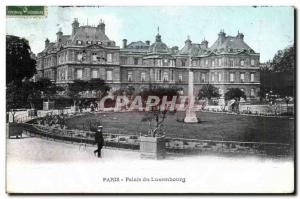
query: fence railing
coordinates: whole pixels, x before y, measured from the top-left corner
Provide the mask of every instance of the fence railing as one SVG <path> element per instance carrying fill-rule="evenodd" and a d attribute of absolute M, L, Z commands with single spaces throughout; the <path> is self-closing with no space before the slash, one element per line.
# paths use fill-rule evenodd
<path fill-rule="evenodd" d="M 202 153 L 207 152 L 222 153 L 245 154 L 251 154 L 275 156 L 288 156 L 293 155 L 293 147 L 291 144 L 279 143 L 251 142 L 229 141 L 207 140 L 189 139 L 165 137 L 166 145 L 166 150 L 170 152 L 183 153 Z M 30 135 L 38 136 L 43 138 L 81 144 L 86 145 L 90 144 L 90 145 L 94 144 L 94 132 L 79 130 L 75 130 L 52 128 L 39 125 L 24 123 L 14 123 L 13 128 L 18 128 L 10 132 L 15 132 L 17 131 L 24 132 Z M 112 147 L 136 150 L 139 150 L 140 142 L 140 135 L 129 135 L 109 133 L 104 133 L 105 146 Z"/>

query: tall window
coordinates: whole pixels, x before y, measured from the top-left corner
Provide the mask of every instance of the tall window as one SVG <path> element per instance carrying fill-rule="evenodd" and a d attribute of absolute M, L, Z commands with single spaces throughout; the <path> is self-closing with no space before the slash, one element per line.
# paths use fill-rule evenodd
<path fill-rule="evenodd" d="M 112 70 L 107 70 L 106 73 L 106 80 L 111 81 L 112 79 Z"/>
<path fill-rule="evenodd" d="M 145 72 L 141 72 L 141 80 L 143 83 L 146 79 L 146 73 Z"/>
<path fill-rule="evenodd" d="M 234 82 L 235 78 L 235 77 L 234 73 L 230 73 L 230 82 Z"/>
<path fill-rule="evenodd" d="M 252 66 L 255 65 L 255 60 L 253 59 L 251 59 L 251 64 Z"/>
<path fill-rule="evenodd" d="M 111 63 L 112 61 L 112 55 L 113 54 L 109 53 L 107 55 L 107 62 Z"/>
<path fill-rule="evenodd" d="M 240 81 L 243 83 L 245 80 L 245 75 L 246 74 L 242 73 L 240 75 Z"/>
<path fill-rule="evenodd" d="M 180 82 L 181 82 L 183 78 L 182 73 L 179 73 L 178 78 Z"/>
<path fill-rule="evenodd" d="M 76 72 L 76 78 L 78 79 L 82 79 L 82 75 L 83 71 L 82 69 L 77 69 Z"/>
<path fill-rule="evenodd" d="M 219 64 L 219 65 L 220 67 L 222 63 L 222 59 L 220 57 L 218 62 Z"/>
<path fill-rule="evenodd" d="M 97 69 L 93 69 L 92 72 L 92 78 L 98 78 L 98 70 Z"/>
<path fill-rule="evenodd" d="M 208 65 L 208 60 L 205 60 L 205 65 Z"/>
<path fill-rule="evenodd" d="M 218 82 L 221 82 L 222 78 L 222 75 L 220 71 L 218 74 Z"/>
<path fill-rule="evenodd" d="M 163 81 L 168 81 L 168 72 L 164 72 L 163 75 Z"/>
<path fill-rule="evenodd" d="M 215 62 L 216 61 L 212 60 L 212 66 L 215 66 Z"/>
<path fill-rule="evenodd" d="M 121 64 L 122 64 L 126 65 L 127 63 L 127 57 L 121 57 L 120 60 L 121 60 Z"/>
<path fill-rule="evenodd" d="M 163 62 L 163 66 L 168 66 L 168 59 L 164 59 Z"/>
<path fill-rule="evenodd" d="M 77 60 L 80 61 L 83 59 L 83 55 L 82 52 L 78 52 L 77 56 Z"/>
<path fill-rule="evenodd" d="M 213 73 L 211 73 L 211 81 L 214 82 L 215 80 L 215 74 Z"/>
<path fill-rule="evenodd" d="M 234 66 L 234 62 L 233 59 L 230 59 L 229 62 L 229 66 Z"/>
<path fill-rule="evenodd" d="M 241 60 L 240 63 L 241 66 L 244 66 L 245 62 L 244 60 Z"/>
<path fill-rule="evenodd" d="M 174 70 L 171 70 L 171 81 L 175 80 L 174 79 Z"/>
<path fill-rule="evenodd" d="M 187 65 L 186 64 L 186 60 L 181 60 L 182 67 L 183 66 Z"/>
<path fill-rule="evenodd" d="M 250 91 L 250 96 L 253 97 L 255 96 L 255 89 L 251 88 Z"/>
<path fill-rule="evenodd" d="M 134 65 L 138 65 L 138 58 L 134 58 Z"/>
<path fill-rule="evenodd" d="M 132 71 L 128 71 L 128 81 L 131 82 L 132 81 L 133 73 Z"/>
<path fill-rule="evenodd" d="M 250 81 L 253 82 L 254 82 L 254 73 L 250 73 Z"/>
<path fill-rule="evenodd" d="M 201 81 L 203 84 L 206 80 L 206 75 L 207 74 L 203 73 L 201 75 Z"/>

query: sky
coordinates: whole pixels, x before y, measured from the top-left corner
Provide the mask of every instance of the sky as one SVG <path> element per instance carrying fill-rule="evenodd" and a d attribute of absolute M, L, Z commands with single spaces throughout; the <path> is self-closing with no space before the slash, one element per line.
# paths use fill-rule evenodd
<path fill-rule="evenodd" d="M 182 48 L 186 39 L 189 36 L 193 43 L 200 43 L 204 38 L 208 41 L 210 46 L 215 42 L 221 29 L 224 29 L 226 35 L 236 36 L 238 31 L 243 33 L 245 42 L 253 49 L 260 54 L 260 61 L 265 62 L 273 58 L 275 54 L 278 50 L 283 49 L 294 42 L 294 7 L 216 7 L 192 6 L 188 7 L 182 6 L 160 7 L 162 6 L 152 7 L 141 6 L 105 7 L 49 7 L 48 8 L 48 15 L 43 18 L 6 18 L 6 33 L 26 38 L 29 42 L 32 50 L 36 54 L 40 52 L 44 49 L 44 42 L 47 37 L 52 42 L 56 40 L 56 32 L 61 28 L 64 34 L 71 34 L 71 24 L 76 17 L 81 25 L 97 25 L 102 18 L 106 25 L 106 34 L 110 39 L 115 41 L 118 46 L 122 46 L 122 41 L 125 37 L 130 42 L 139 40 L 144 41 L 149 40 L 153 43 L 159 27 L 159 32 L 162 37 L 162 41 L 170 47 L 175 46 Z"/>

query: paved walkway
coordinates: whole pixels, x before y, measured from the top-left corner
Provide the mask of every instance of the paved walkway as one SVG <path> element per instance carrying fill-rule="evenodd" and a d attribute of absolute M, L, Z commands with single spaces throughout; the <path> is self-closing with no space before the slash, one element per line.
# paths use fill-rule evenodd
<path fill-rule="evenodd" d="M 7 139 L 7 191 L 12 192 L 33 192 L 41 193 L 46 192 L 59 193 L 106 193 L 111 192 L 115 193 L 134 192 L 183 192 L 187 193 L 198 192 L 289 192 L 293 191 L 293 162 L 289 161 L 251 158 L 236 158 L 198 155 L 196 156 L 168 156 L 166 160 L 157 161 L 153 160 L 141 160 L 138 151 L 107 149 L 103 149 L 103 158 L 99 159 L 93 155 L 94 146 L 85 148 L 81 146 L 37 138 L 27 137 L 21 139 Z M 156 181 L 161 178 L 184 179 L 184 181 Z M 120 179 L 119 181 L 107 182 L 108 178 Z M 151 181 L 142 181 L 147 178 Z"/>

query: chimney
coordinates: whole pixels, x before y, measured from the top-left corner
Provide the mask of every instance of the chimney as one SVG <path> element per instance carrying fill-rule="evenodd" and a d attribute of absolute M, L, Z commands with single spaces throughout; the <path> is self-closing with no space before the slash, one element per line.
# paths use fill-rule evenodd
<path fill-rule="evenodd" d="M 185 44 L 189 49 L 191 47 L 192 41 L 191 41 L 189 36 L 188 35 L 186 42 L 185 40 Z"/>
<path fill-rule="evenodd" d="M 48 38 L 45 40 L 45 48 L 47 48 L 49 46 L 50 42 Z"/>
<path fill-rule="evenodd" d="M 122 42 L 123 40 L 123 47 L 124 49 L 127 48 L 127 39 L 123 39 Z"/>
<path fill-rule="evenodd" d="M 79 26 L 79 23 L 77 18 L 74 18 L 74 20 L 72 24 L 72 35 L 74 36 L 75 35 L 77 30 L 78 30 Z"/>
<path fill-rule="evenodd" d="M 227 34 L 223 31 L 225 30 L 221 30 L 219 34 L 218 35 L 218 39 L 220 43 L 223 43 L 225 39 L 226 35 Z"/>
<path fill-rule="evenodd" d="M 244 34 L 239 32 L 238 30 L 238 35 L 236 37 L 241 40 L 245 39 L 244 38 Z"/>
<path fill-rule="evenodd" d="M 208 42 L 209 41 L 205 40 L 205 37 L 201 43 L 201 46 L 206 49 L 207 47 L 208 49 Z"/>
<path fill-rule="evenodd" d="M 63 32 L 61 31 L 61 27 L 57 33 L 56 32 L 57 38 L 57 42 L 61 42 L 62 36 L 63 36 Z"/>
<path fill-rule="evenodd" d="M 97 29 L 101 31 L 101 32 L 105 34 L 105 25 L 103 20 L 101 18 L 99 25 L 98 23 Z"/>
<path fill-rule="evenodd" d="M 148 40 L 144 42 L 146 43 L 146 45 L 150 46 L 150 41 Z"/>

